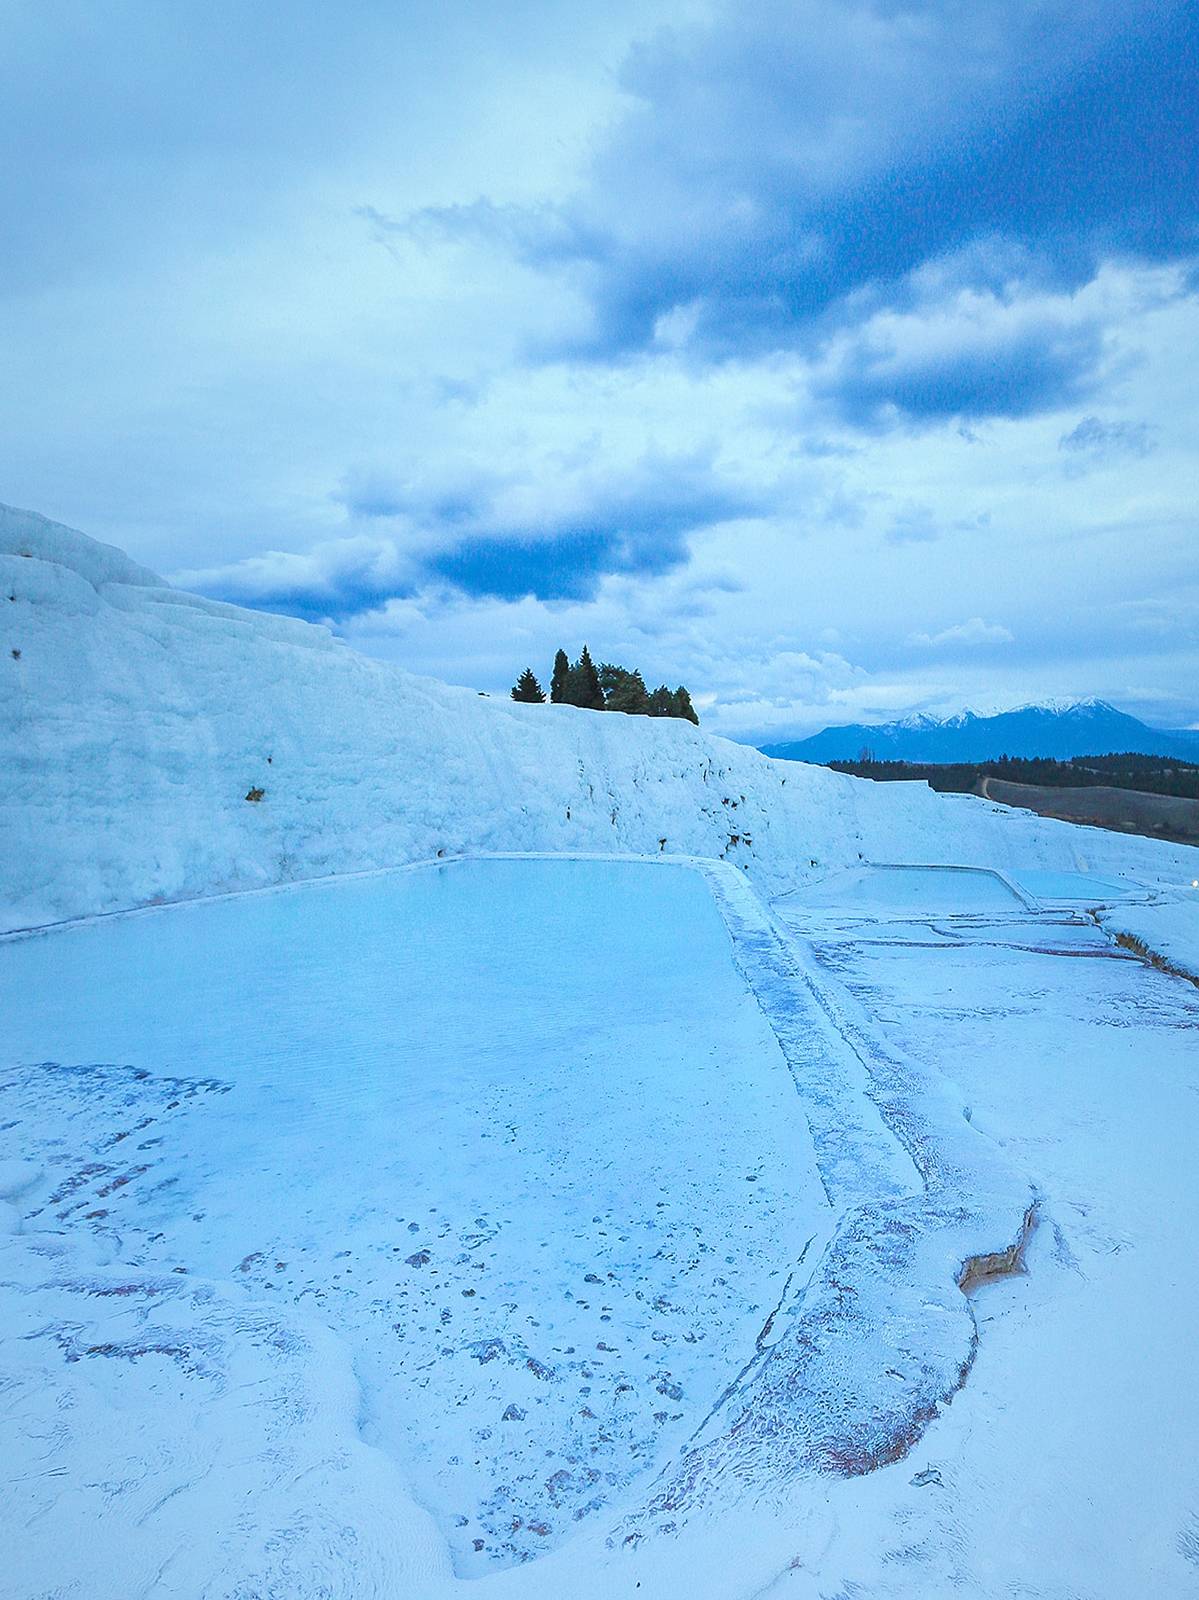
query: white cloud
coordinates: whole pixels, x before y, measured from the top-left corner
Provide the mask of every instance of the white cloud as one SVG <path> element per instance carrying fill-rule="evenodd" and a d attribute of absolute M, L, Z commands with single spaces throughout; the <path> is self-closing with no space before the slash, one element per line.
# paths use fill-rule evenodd
<path fill-rule="evenodd" d="M 179 571 L 171 579 L 179 586 L 249 606 L 262 605 L 316 617 L 332 617 L 376 607 L 412 586 L 417 564 L 396 538 L 357 536 L 320 542 L 304 553 L 273 550 L 217 567 Z"/>
<path fill-rule="evenodd" d="M 923 647 L 941 648 L 957 645 L 972 647 L 1013 643 L 1015 637 L 1009 629 L 999 624 L 989 624 L 980 617 L 976 616 L 966 621 L 948 627 L 934 634 L 919 632 L 909 634 L 909 643 Z"/>

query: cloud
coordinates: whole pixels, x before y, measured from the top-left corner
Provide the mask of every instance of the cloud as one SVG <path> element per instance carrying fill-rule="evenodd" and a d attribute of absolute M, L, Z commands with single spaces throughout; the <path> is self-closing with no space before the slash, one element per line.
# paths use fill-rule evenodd
<path fill-rule="evenodd" d="M 339 621 L 426 588 L 455 590 L 469 596 L 517 600 L 527 595 L 544 601 L 591 600 L 607 576 L 658 577 L 688 563 L 690 535 L 726 522 L 759 515 L 770 499 L 761 488 L 747 489 L 721 475 L 709 451 L 680 456 L 646 456 L 622 468 L 563 464 L 536 477 L 455 467 L 452 461 L 435 473 L 408 478 L 373 469 L 347 474 L 337 498 L 353 519 L 379 530 L 320 542 L 303 555 L 274 551 L 229 565 L 180 574 L 178 580 L 220 598 Z"/>
<path fill-rule="evenodd" d="M 846 421 L 869 430 L 902 421 L 937 424 L 951 419 L 1016 418 L 1059 408 L 1089 391 L 1098 377 L 1105 343 L 1095 320 L 1071 320 L 1068 313 L 1007 304 L 994 296 L 968 296 L 948 308 L 910 316 L 882 315 L 836 344 L 830 360 L 812 384 L 815 395 L 828 401 Z"/>
<path fill-rule="evenodd" d="M 654 528 L 626 532 L 614 527 L 601 531 L 573 530 L 540 540 L 477 538 L 431 558 L 431 570 L 468 594 L 513 600 L 529 595 L 545 600 L 583 600 L 593 597 L 605 573 L 661 574 L 685 562 L 688 553 L 681 532 Z"/>
<path fill-rule="evenodd" d="M 545 600 L 584 599 L 593 596 L 605 575 L 657 576 L 687 563 L 690 536 L 703 529 L 761 513 L 770 500 L 762 487 L 746 488 L 719 472 L 710 450 L 675 456 L 649 454 L 626 465 L 567 462 L 550 463 L 535 477 L 474 474 L 460 478 L 451 495 L 435 485 L 395 483 L 389 492 L 376 480 L 367 493 L 351 492 L 346 503 L 359 512 L 373 505 L 375 514 L 401 515 L 428 529 L 437 547 L 422 558 L 426 574 L 472 595 L 515 599 L 527 593 Z"/>
<path fill-rule="evenodd" d="M 1144 422 L 1117 421 L 1106 423 L 1096 416 L 1090 415 L 1083 418 L 1074 429 L 1060 437 L 1058 448 L 1063 451 L 1102 460 L 1123 457 L 1145 457 L 1156 447 L 1151 428 Z"/>
<path fill-rule="evenodd" d="M 961 646 L 971 648 L 1014 643 L 1014 636 L 1010 630 L 1001 625 L 988 623 L 976 616 L 966 621 L 946 628 L 935 634 L 920 632 L 909 635 L 908 643 L 916 646 L 939 649 L 954 646 Z"/>
<path fill-rule="evenodd" d="M 413 595 L 418 568 L 395 539 L 355 536 L 317 543 L 306 553 L 274 551 L 215 567 L 178 572 L 171 579 L 180 586 L 239 604 L 296 615 L 313 620 L 340 620 L 378 607 L 393 598 Z"/>
<path fill-rule="evenodd" d="M 451 456 L 433 465 L 423 464 L 419 471 L 406 475 L 384 467 L 355 468 L 346 473 L 333 499 L 354 517 L 370 521 L 402 518 L 414 524 L 449 529 L 471 529 L 493 512 L 498 497 L 521 481 L 515 474 L 486 469 L 474 463 Z"/>
<path fill-rule="evenodd" d="M 586 181 L 572 199 L 530 208 L 478 204 L 424 209 L 396 225 L 421 235 L 486 236 L 537 269 L 567 273 L 591 309 L 591 331 L 563 349 L 608 360 L 680 343 L 708 360 L 808 347 L 877 304 L 902 305 L 928 262 L 951 262 L 961 285 L 997 293 L 1015 282 L 1070 290 L 1089 281 L 1105 258 L 1132 255 L 1155 262 L 1195 256 L 1199 234 L 1199 106 L 1188 66 L 1199 46 L 1199 15 L 1180 0 L 1051 0 L 1032 9 L 1016 0 L 981 8 L 956 0 L 815 0 L 803 7 L 769 0 L 752 11 L 722 4 L 706 24 L 662 30 L 630 52 L 620 77 L 631 107 L 601 145 Z M 993 375 L 968 351 L 882 398 L 929 415 L 1021 415 L 1055 401 L 1085 352 L 1054 346 L 1042 360 L 1031 341 Z M 880 398 L 867 382 L 863 406 Z"/>
<path fill-rule="evenodd" d="M 930 508 L 922 505 L 912 505 L 897 513 L 886 533 L 887 542 L 896 545 L 933 542 L 939 538 L 941 531 Z"/>

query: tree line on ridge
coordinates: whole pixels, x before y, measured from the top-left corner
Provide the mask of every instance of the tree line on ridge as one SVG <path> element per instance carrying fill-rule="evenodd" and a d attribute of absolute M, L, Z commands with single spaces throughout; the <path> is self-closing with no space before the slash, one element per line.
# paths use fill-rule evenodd
<path fill-rule="evenodd" d="M 603 663 L 597 668 L 585 644 L 578 660 L 572 663 L 562 648 L 556 652 L 548 699 L 553 703 L 639 715 L 682 718 L 698 725 L 699 719 L 686 688 L 681 685 L 673 691 L 663 685 L 649 691 L 640 672 L 612 663 Z M 524 703 L 544 703 L 547 697 L 531 667 L 526 667 L 511 690 L 511 699 Z"/>

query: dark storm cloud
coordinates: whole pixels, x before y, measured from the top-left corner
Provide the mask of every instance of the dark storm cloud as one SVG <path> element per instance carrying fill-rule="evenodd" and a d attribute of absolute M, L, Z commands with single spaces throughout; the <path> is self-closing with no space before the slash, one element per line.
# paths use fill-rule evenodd
<path fill-rule="evenodd" d="M 542 540 L 478 538 L 432 559 L 431 570 L 468 594 L 514 600 L 531 595 L 543 600 L 580 600 L 592 598 L 605 572 L 661 573 L 686 560 L 686 547 L 676 535 L 639 540 L 603 533 L 576 529 Z"/>
<path fill-rule="evenodd" d="M 373 530 L 323 542 L 302 556 L 275 551 L 221 568 L 181 575 L 182 579 L 213 596 L 307 617 L 341 621 L 425 590 L 453 589 L 469 596 L 514 600 L 529 595 L 547 601 L 591 599 L 606 575 L 658 576 L 687 564 L 690 535 L 724 522 L 762 513 L 770 497 L 725 481 L 705 453 L 679 457 L 646 457 L 623 473 L 550 484 L 475 472 L 451 476 L 452 490 L 439 482 L 392 480 L 375 472 L 351 476 L 338 497 L 354 520 Z"/>
<path fill-rule="evenodd" d="M 570 203 L 529 209 L 472 205 L 422 211 L 397 227 L 492 238 L 535 267 L 571 273 L 591 308 L 591 331 L 556 353 L 611 361 L 653 347 L 670 315 L 687 315 L 690 351 L 711 360 L 818 346 L 833 330 L 880 308 L 910 303 L 914 276 L 930 262 L 949 262 L 956 286 L 1010 293 L 1012 285 L 1070 290 L 1088 281 L 1106 257 L 1175 260 L 1199 253 L 1199 11 L 1177 3 L 969 6 L 950 0 L 902 6 L 876 4 L 779 6 L 725 13 L 707 28 L 666 32 L 631 53 L 623 79 L 636 104 L 595 161 L 589 184 Z M 1090 357 L 1086 336 L 1061 334 L 1041 356 L 1026 340 L 993 350 L 988 368 L 968 353 L 927 373 L 846 370 L 845 411 L 869 417 L 887 404 L 918 415 L 1016 416 L 1066 401 L 1081 385 Z"/>
<path fill-rule="evenodd" d="M 965 331 L 956 343 L 933 350 L 898 351 L 863 341 L 854 343 L 829 374 L 817 382 L 816 390 L 830 400 L 847 420 L 861 427 L 875 428 L 898 416 L 917 421 L 938 422 L 951 418 L 1018 417 L 1062 406 L 1085 392 L 1095 375 L 1103 346 L 1097 326 L 1037 321 L 1015 330 Z"/>
<path fill-rule="evenodd" d="M 767 500 L 763 493 L 747 491 L 723 481 L 703 455 L 683 458 L 648 458 L 618 477 L 586 485 L 568 495 L 565 503 L 549 504 L 529 522 L 484 495 L 458 523 L 470 523 L 473 533 L 453 541 L 425 562 L 428 573 L 449 582 L 470 595 L 516 599 L 528 594 L 544 600 L 591 598 L 607 574 L 657 576 L 687 563 L 689 536 L 702 529 L 761 512 Z"/>

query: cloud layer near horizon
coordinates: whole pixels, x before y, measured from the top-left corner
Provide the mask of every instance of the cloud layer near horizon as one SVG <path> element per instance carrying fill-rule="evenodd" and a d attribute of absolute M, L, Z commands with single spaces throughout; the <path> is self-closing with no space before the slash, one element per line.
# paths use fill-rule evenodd
<path fill-rule="evenodd" d="M 1182 0 L 1011 0 L 983 9 L 960 0 L 808 0 L 804 3 L 611 5 L 601 16 L 449 3 L 437 13 L 370 0 L 276 12 L 183 0 L 169 21 L 147 0 L 107 8 L 18 6 L 9 37 L 14 89 L 0 111 L 12 162 L 0 184 L 13 242 L 0 264 L 0 328 L 12 360 L 3 395 L 0 496 L 76 523 L 210 594 L 332 622 L 360 647 L 496 692 L 563 641 L 691 685 L 711 727 L 761 738 L 908 710 L 1097 692 L 1163 723 L 1198 721 L 1192 358 L 1199 331 L 1199 18 Z"/>

